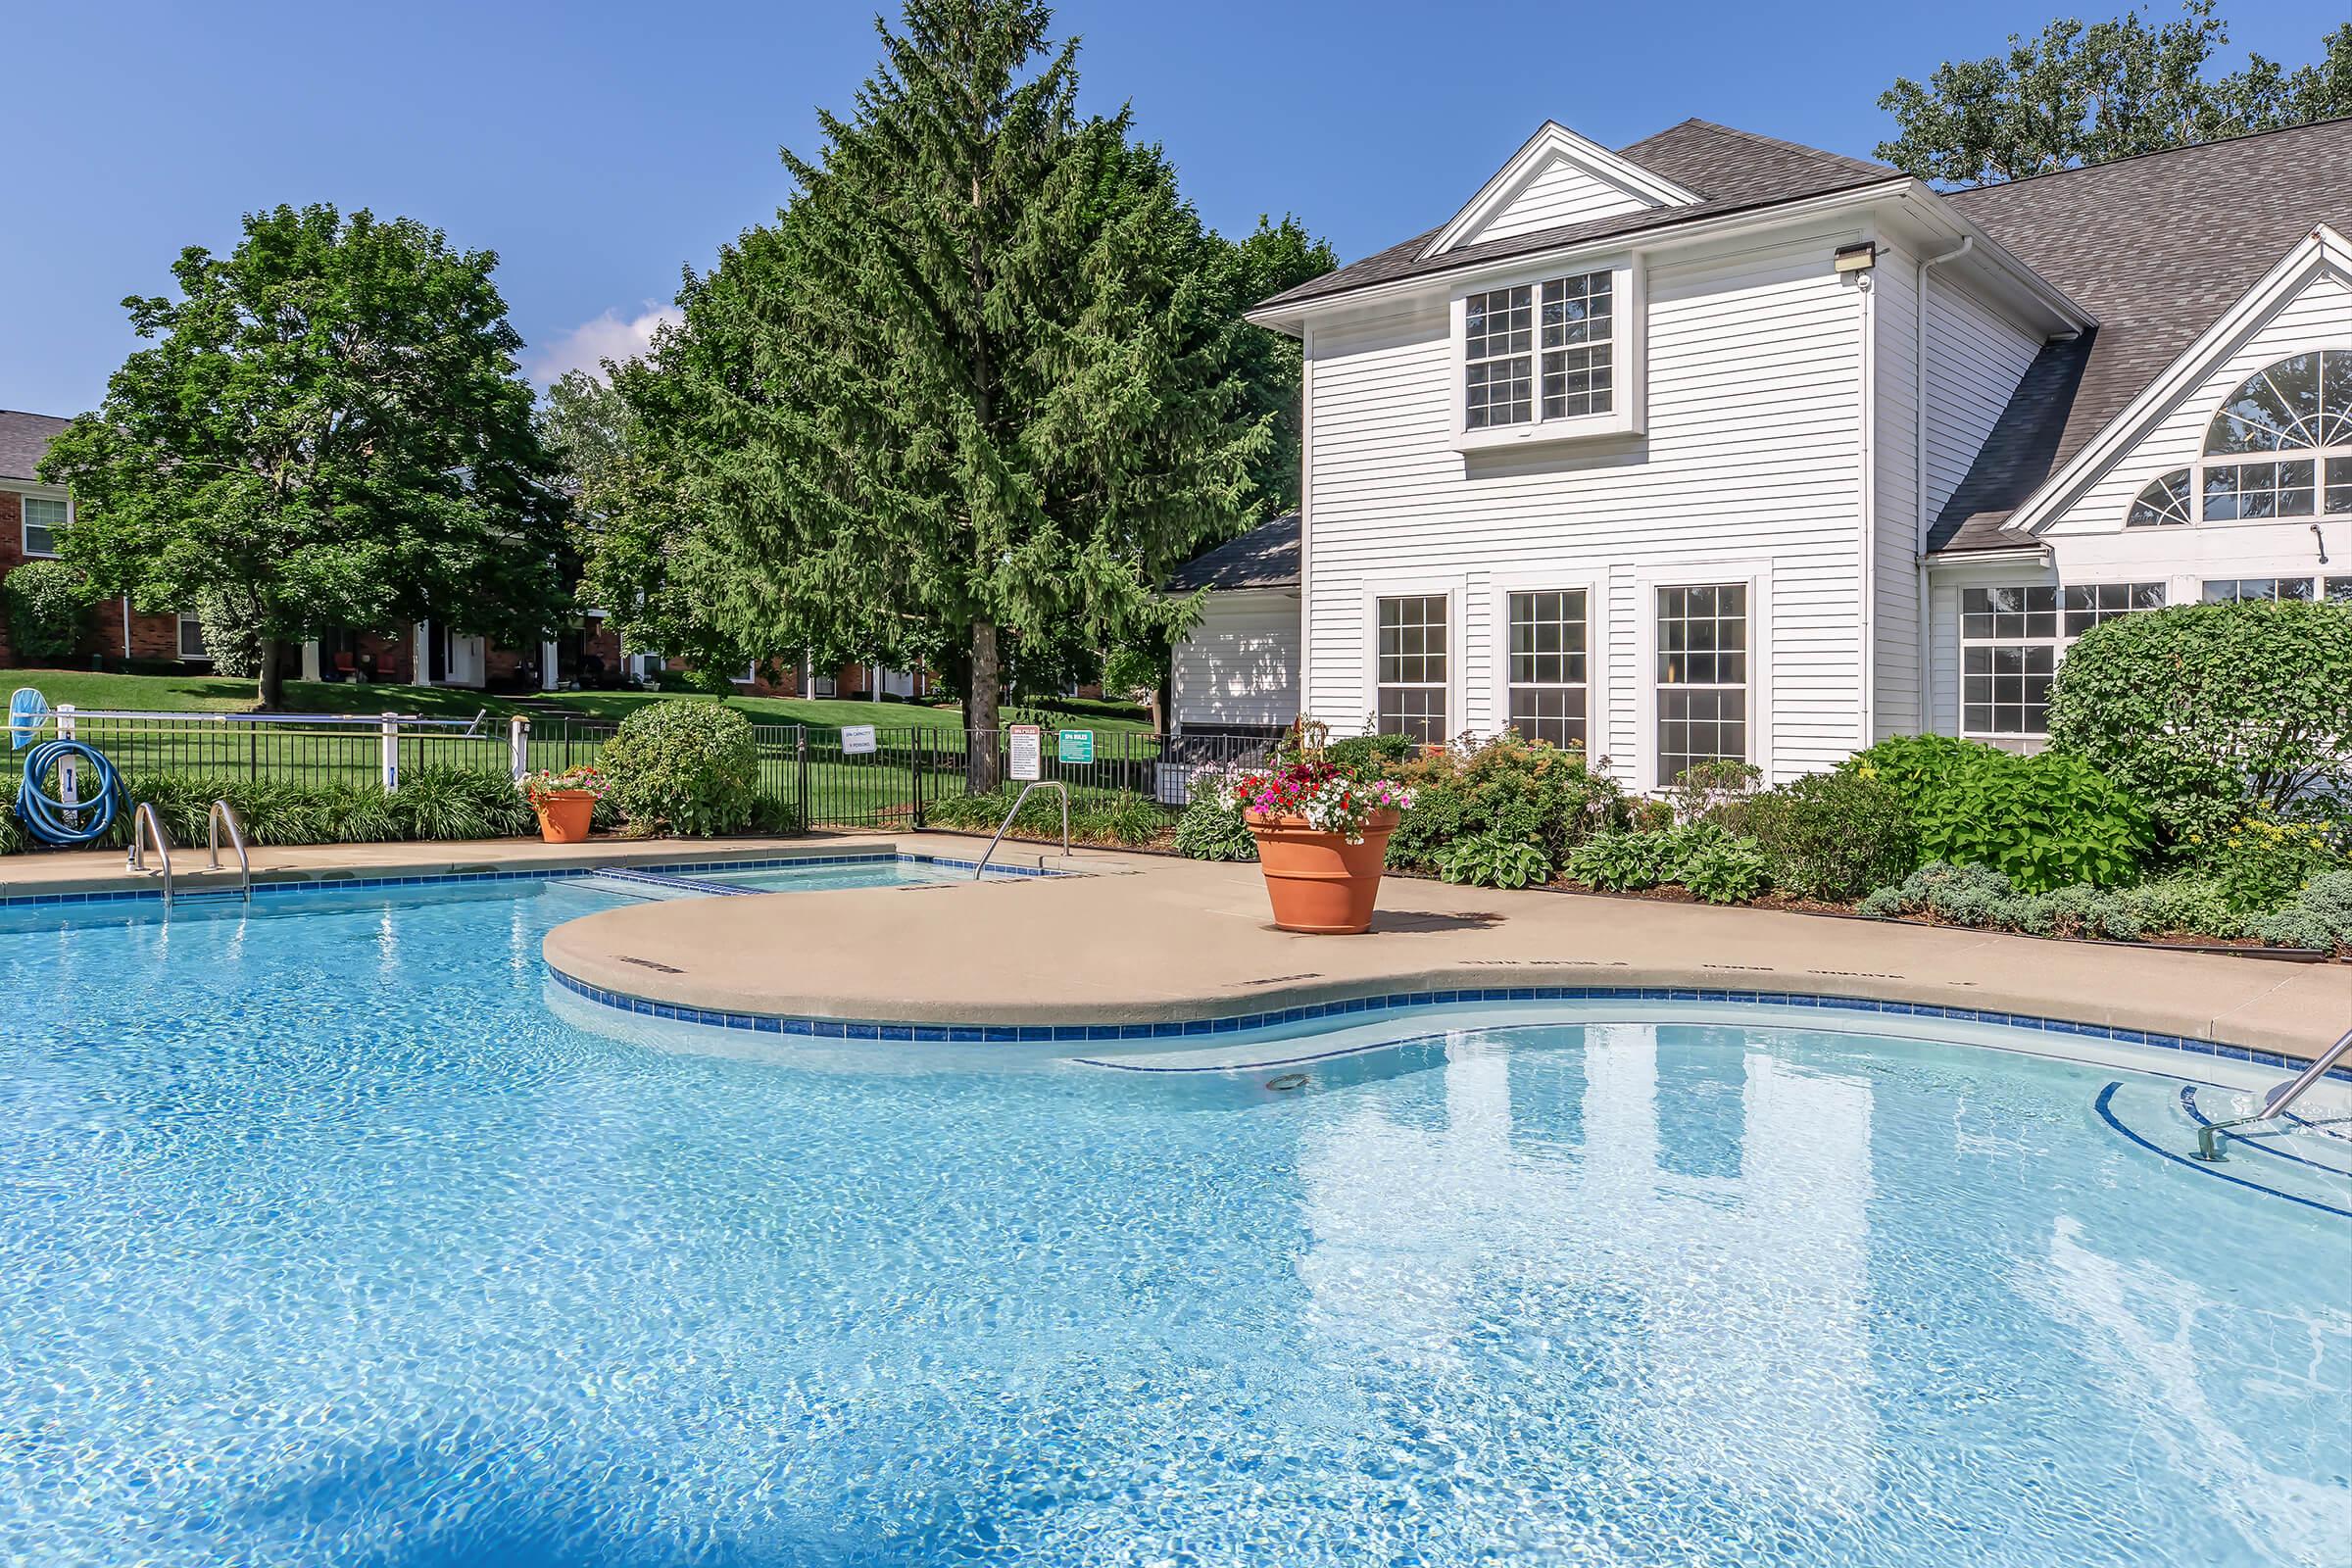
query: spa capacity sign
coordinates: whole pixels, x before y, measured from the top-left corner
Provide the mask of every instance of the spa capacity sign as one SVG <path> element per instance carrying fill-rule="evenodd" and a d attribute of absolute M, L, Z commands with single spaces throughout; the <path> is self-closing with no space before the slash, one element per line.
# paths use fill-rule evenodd
<path fill-rule="evenodd" d="M 1057 731 L 1057 759 L 1063 764 L 1092 764 L 1095 760 L 1095 736 L 1092 730 L 1064 730 Z"/>
<path fill-rule="evenodd" d="M 1011 725 L 1007 731 L 1009 776 L 1015 781 L 1036 781 L 1042 777 L 1042 729 L 1037 724 Z"/>
<path fill-rule="evenodd" d="M 874 725 L 849 725 L 841 730 L 841 749 L 845 756 L 874 754 L 877 750 L 877 731 Z"/>

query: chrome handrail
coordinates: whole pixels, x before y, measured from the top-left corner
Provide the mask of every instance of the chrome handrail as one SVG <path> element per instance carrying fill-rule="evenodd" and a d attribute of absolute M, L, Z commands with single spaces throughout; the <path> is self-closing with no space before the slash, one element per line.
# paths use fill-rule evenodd
<path fill-rule="evenodd" d="M 990 860 L 1016 817 L 1029 793 L 1041 786 L 1057 790 L 1061 798 L 1062 853 L 1064 859 L 1070 858 L 1069 821 L 1070 813 L 1070 796 L 1066 785 L 1058 780 L 1034 780 L 1024 785 L 992 840 L 991 845 L 975 868 L 974 880 L 981 879 Z"/>
<path fill-rule="evenodd" d="M 209 863 L 211 869 L 220 869 L 220 850 L 221 830 L 225 826 L 240 866 L 243 900 L 249 903 L 252 897 L 252 879 L 245 836 L 241 821 L 234 808 L 225 799 L 216 799 L 208 814 Z"/>
<path fill-rule="evenodd" d="M 2222 1162 L 2226 1157 L 2219 1145 L 2222 1135 L 2237 1127 L 2273 1120 L 2280 1116 L 2315 1084 L 2324 1079 L 2337 1062 L 2352 1053 L 2352 1031 L 2348 1031 L 2330 1048 L 2319 1055 L 2294 1079 L 2273 1087 L 2264 1096 L 2260 1112 L 2225 1121 L 2200 1126 L 2196 1157 L 2207 1162 Z"/>
<path fill-rule="evenodd" d="M 164 883 L 164 898 L 167 908 L 171 906 L 173 896 L 172 873 L 168 840 L 153 803 L 140 803 L 134 808 L 130 846 L 125 865 L 131 870 L 146 871 L 142 843 L 152 842 L 160 862 Z"/>

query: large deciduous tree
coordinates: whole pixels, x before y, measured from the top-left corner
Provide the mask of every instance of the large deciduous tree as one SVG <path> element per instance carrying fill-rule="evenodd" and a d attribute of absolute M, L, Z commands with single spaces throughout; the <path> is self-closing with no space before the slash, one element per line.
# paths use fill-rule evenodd
<path fill-rule="evenodd" d="M 558 564 L 565 505 L 514 358 L 520 345 L 493 280 L 494 254 L 457 251 L 424 224 L 316 206 L 247 216 L 240 244 L 226 257 L 190 247 L 172 267 L 181 296 L 124 301 L 139 336 L 157 340 L 115 372 L 100 410 L 76 419 L 48 449 L 41 476 L 73 487 L 77 510 L 59 551 L 101 588 L 155 607 L 200 605 L 251 628 L 260 638 L 260 699 L 266 708 L 281 701 L 281 644 L 340 626 L 389 628 L 426 617 L 521 643 L 551 627 L 565 600 Z"/>
<path fill-rule="evenodd" d="M 677 606 L 757 655 L 797 649 L 928 652 L 966 694 L 969 727 L 993 731 L 1008 655 L 1021 640 L 1107 647 L 1172 612 L 1152 591 L 1173 564 L 1265 513 L 1277 413 L 1255 402 L 1249 373 L 1269 352 L 1239 317 L 1256 278 L 1241 250 L 1206 233 L 1157 148 L 1134 141 L 1127 114 L 1088 119 L 1076 111 L 1075 43 L 1050 44 L 1048 10 L 1033 0 L 909 0 L 900 28 L 879 27 L 886 58 L 846 118 L 820 114 L 825 145 L 814 158 L 783 155 L 798 188 L 775 223 L 749 231 L 679 296 L 685 321 L 657 340 L 651 367 L 614 371 L 654 466 L 670 480 L 667 519 L 617 526 L 606 554 L 634 561 L 646 604 Z M 994 747 L 974 746 L 967 784 L 984 789 L 996 780 Z"/>
<path fill-rule="evenodd" d="M 2016 178 L 2352 113 L 2352 22 L 2326 35 L 2321 61 L 2292 70 L 2254 54 L 2242 71 L 2218 78 L 2207 74 L 2215 51 L 2229 40 L 2226 23 L 2214 15 L 2214 0 L 2187 0 L 2182 18 L 2154 26 L 2136 11 L 2099 24 L 2061 18 L 2031 39 L 2012 34 L 2006 54 L 1944 63 L 1925 84 L 1901 77 L 1878 101 L 1896 118 L 1900 134 L 1877 147 L 1877 155 L 1917 177 L 1944 184 L 1972 184 Z"/>

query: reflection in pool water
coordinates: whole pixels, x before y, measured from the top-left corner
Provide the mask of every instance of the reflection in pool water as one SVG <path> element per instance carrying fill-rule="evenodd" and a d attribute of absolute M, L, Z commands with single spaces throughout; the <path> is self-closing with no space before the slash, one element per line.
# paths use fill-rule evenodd
<path fill-rule="evenodd" d="M 1074 1066 L 1020 1047 L 994 1057 L 674 1051 L 567 1024 L 547 1009 L 538 938 L 594 897 L 529 886 L 142 918 L 10 914 L 0 925 L 0 965 L 27 1004 L 0 1023 L 0 1563 L 1484 1563 L 2341 1564 L 2352 1443 L 2352 1237 L 2342 1221 L 2155 1158 L 2093 1114 L 2108 1081 L 2144 1116 L 2166 1114 L 2174 1084 L 1996 1053 L 1795 1029 L 1615 1022 L 1469 1031 L 1311 1070 L 1304 1090 L 1273 1094 L 1254 1076 L 1157 1077 Z"/>

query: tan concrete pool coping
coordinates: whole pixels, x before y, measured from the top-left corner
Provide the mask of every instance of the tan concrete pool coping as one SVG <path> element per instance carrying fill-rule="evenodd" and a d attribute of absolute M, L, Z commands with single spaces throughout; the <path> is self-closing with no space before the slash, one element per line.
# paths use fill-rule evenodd
<path fill-rule="evenodd" d="M 887 853 L 906 842 L 906 853 L 928 853 L 906 835 L 844 832 L 775 838 L 592 840 L 582 844 L 559 845 L 519 839 L 270 847 L 252 847 L 249 858 L 256 883 L 454 875 L 490 871 L 573 871 L 608 866 L 683 865 L 714 861 L 818 857 L 848 853 Z M 120 849 L 85 849 L 0 858 L 0 899 L 50 893 L 160 892 L 159 875 L 127 871 Z M 223 847 L 227 869 L 209 871 L 206 846 L 172 846 L 173 882 L 176 892 L 212 891 L 238 884 L 232 857 Z M 1036 847 L 1024 847 L 1023 858 L 1033 866 L 1041 859 Z"/>
<path fill-rule="evenodd" d="M 1362 937 L 1302 937 L 1273 930 L 1258 868 L 1082 850 L 1075 866 L 1114 874 L 670 902 L 611 909 L 557 927 L 542 945 L 551 967 L 581 985 L 660 1004 L 738 1014 L 917 1024 L 1042 1025 L 1152 1023 L 1233 1016 L 1399 992 L 1543 986 L 1683 989 L 1803 994 L 1997 1011 L 2310 1056 L 2352 1026 L 2352 965 L 2051 941 L 1967 930 L 1543 892 L 1501 892 L 1390 878 L 1373 930 Z M 908 842 L 925 853 L 974 858 L 979 842 L 931 832 Z"/>

